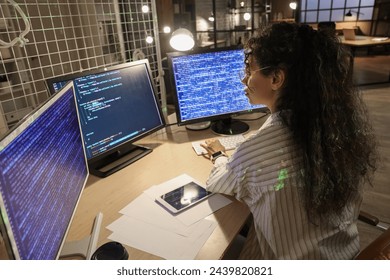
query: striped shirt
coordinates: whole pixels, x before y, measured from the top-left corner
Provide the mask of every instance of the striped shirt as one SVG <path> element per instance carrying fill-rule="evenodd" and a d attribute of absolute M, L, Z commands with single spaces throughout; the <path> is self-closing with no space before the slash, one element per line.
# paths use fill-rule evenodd
<path fill-rule="evenodd" d="M 233 195 L 239 200 L 247 204 L 253 216 L 253 223 L 240 257 L 244 259 L 352 259 L 359 251 L 359 239 L 357 227 L 357 220 L 361 199 L 349 203 L 345 208 L 341 216 L 334 216 L 327 221 L 316 225 L 310 222 L 303 206 L 297 173 L 300 160 L 292 139 L 292 134 L 282 123 L 277 113 L 273 113 L 259 130 L 240 145 L 229 159 L 225 157 L 219 157 L 216 161 L 206 184 L 209 191 Z M 293 160 L 294 156 L 298 157 Z"/>

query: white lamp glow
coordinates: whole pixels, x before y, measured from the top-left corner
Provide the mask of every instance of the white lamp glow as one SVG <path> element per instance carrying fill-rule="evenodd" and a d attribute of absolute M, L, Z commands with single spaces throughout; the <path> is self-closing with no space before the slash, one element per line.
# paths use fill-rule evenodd
<path fill-rule="evenodd" d="M 169 26 L 165 26 L 163 29 L 163 32 L 166 33 L 170 33 L 171 32 L 171 28 Z"/>
<path fill-rule="evenodd" d="M 290 1 L 289 6 L 292 10 L 295 10 L 297 7 L 297 3 L 295 2 L 291 2 Z"/>
<path fill-rule="evenodd" d="M 184 28 L 180 28 L 175 31 L 172 34 L 170 41 L 170 45 L 176 50 L 181 51 L 185 51 L 189 50 L 193 48 L 195 44 L 194 38 L 191 32 L 188 30 Z"/>
<path fill-rule="evenodd" d="M 149 44 L 153 43 L 154 40 L 152 36 L 148 35 L 146 38 L 146 42 Z"/>
<path fill-rule="evenodd" d="M 149 6 L 145 5 L 143 5 L 142 8 L 142 12 L 144 13 L 148 13 L 150 9 L 149 10 Z"/>
<path fill-rule="evenodd" d="M 245 12 L 243 16 L 244 20 L 249 21 L 251 18 L 251 14 L 248 12 L 246 12 L 246 14 Z"/>

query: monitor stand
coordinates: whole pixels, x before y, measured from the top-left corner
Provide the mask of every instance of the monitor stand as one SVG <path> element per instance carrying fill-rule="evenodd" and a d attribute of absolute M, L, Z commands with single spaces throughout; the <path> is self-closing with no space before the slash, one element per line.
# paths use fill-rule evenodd
<path fill-rule="evenodd" d="M 130 144 L 125 147 L 127 148 L 115 152 L 97 161 L 98 162 L 89 163 L 89 173 L 102 178 L 106 177 L 138 160 L 139 159 L 152 152 L 152 149 L 147 147 L 142 146 L 138 145 Z"/>
<path fill-rule="evenodd" d="M 210 121 L 205 121 L 207 122 L 201 122 L 193 124 L 189 124 L 185 126 L 187 129 L 192 130 L 201 130 L 208 129 L 210 127 L 211 123 Z"/>
<path fill-rule="evenodd" d="M 93 253 L 96 251 L 98 239 L 103 218 L 103 214 L 99 212 L 95 219 L 91 234 L 91 235 L 83 239 L 66 243 L 64 245 L 61 251 L 60 258 L 65 258 L 75 256 L 79 256 L 83 257 L 87 260 L 90 260 Z"/>
<path fill-rule="evenodd" d="M 215 133 L 219 135 L 231 135 L 242 134 L 248 131 L 249 129 L 249 125 L 242 121 L 233 119 L 231 118 L 226 118 L 224 119 L 218 120 L 213 122 L 211 126 L 211 130 Z"/>

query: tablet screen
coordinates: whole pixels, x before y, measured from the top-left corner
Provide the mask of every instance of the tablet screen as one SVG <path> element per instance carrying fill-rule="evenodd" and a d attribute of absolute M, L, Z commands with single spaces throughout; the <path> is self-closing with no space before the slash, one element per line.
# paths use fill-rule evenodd
<path fill-rule="evenodd" d="M 160 198 L 168 204 L 178 211 L 182 210 L 202 200 L 212 194 L 204 188 L 194 182 L 191 182 L 187 184 L 180 187 L 161 196 Z"/>

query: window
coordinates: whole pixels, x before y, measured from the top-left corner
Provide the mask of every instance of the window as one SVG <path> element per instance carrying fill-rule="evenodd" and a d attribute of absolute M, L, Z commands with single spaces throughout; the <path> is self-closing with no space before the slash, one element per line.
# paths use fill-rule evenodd
<path fill-rule="evenodd" d="M 322 21 L 349 21 L 368 20 L 372 20 L 375 2 L 375 0 L 301 0 L 301 22 L 308 23 L 314 23 Z M 345 15 L 351 10 L 352 18 L 345 18 Z"/>

